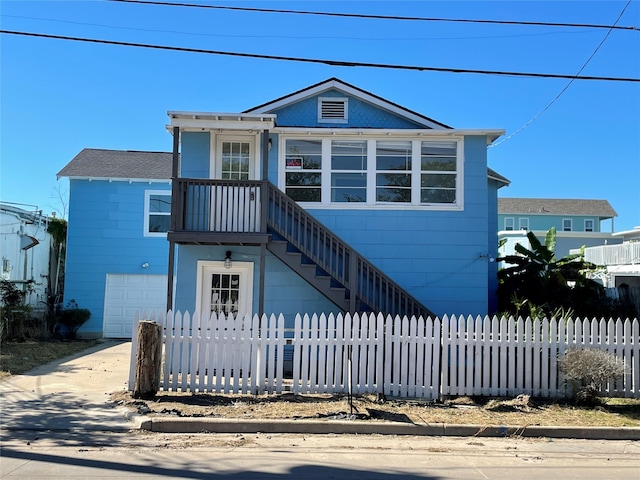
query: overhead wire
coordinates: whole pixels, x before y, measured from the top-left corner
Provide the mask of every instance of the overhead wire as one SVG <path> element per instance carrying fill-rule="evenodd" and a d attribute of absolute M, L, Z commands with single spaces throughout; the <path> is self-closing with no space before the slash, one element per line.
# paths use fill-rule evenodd
<path fill-rule="evenodd" d="M 489 148 L 493 148 L 502 144 L 521 132 L 528 127 L 543 114 L 565 93 L 575 80 L 573 77 L 562 89 L 542 110 L 535 115 L 527 122 L 519 128 L 509 135 L 505 137 L 498 142 L 489 145 Z M 613 30 L 611 27 L 592 53 L 577 72 L 575 77 L 577 78 L 594 57 L 607 39 Z M 619 21 L 630 4 L 632 0 L 628 0 L 614 23 L 615 26 Z"/>
<path fill-rule="evenodd" d="M 411 21 L 442 22 L 469 23 L 477 23 L 511 25 L 549 26 L 554 27 L 569 27 L 614 29 L 640 31 L 640 27 L 578 23 L 545 22 L 498 20 L 476 19 L 464 19 L 429 17 L 419 17 L 388 15 L 360 14 L 350 13 L 326 12 L 282 9 L 226 6 L 202 4 L 179 2 L 170 2 L 154 0 L 104 0 L 107 1 L 121 3 L 132 3 L 163 6 L 169 6 L 210 9 L 272 13 L 279 13 L 324 16 L 354 18 Z"/>
<path fill-rule="evenodd" d="M 239 57 L 321 64 L 344 67 L 359 67 L 389 69 L 417 71 L 427 71 L 451 73 L 461 73 L 536 78 L 548 78 L 599 81 L 636 82 L 640 82 L 640 78 L 624 77 L 590 76 L 581 76 L 561 74 L 472 69 L 391 64 L 364 62 L 345 61 L 326 59 L 311 58 L 224 51 L 139 43 L 58 35 L 19 31 L 1 29 L 0 34 L 14 35 L 41 38 L 65 40 L 101 44 L 184 52 Z"/>

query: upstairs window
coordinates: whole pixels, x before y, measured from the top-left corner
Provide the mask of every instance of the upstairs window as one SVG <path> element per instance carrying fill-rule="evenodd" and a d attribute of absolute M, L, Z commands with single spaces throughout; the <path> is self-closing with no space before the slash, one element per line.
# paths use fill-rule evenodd
<path fill-rule="evenodd" d="M 348 98 L 330 97 L 320 97 L 318 100 L 318 123 L 348 123 Z"/>
<path fill-rule="evenodd" d="M 325 137 L 293 134 L 282 138 L 280 153 L 279 185 L 293 200 L 304 203 L 314 203 L 326 206 L 351 204 L 355 207 L 379 207 L 383 209 L 398 207 L 424 207 L 438 209 L 461 209 L 463 197 L 463 179 L 462 140 L 425 140 L 421 138 L 395 138 L 388 136 L 334 134 Z"/>
<path fill-rule="evenodd" d="M 409 141 L 378 141 L 376 145 L 376 202 L 397 202 L 410 203 L 411 199 L 412 143 Z"/>
<path fill-rule="evenodd" d="M 585 232 L 593 232 L 594 230 L 594 220 L 592 219 L 586 219 L 584 222 L 584 226 Z"/>
<path fill-rule="evenodd" d="M 331 144 L 331 202 L 366 202 L 367 198 L 367 141 L 338 141 L 334 140 Z"/>
<path fill-rule="evenodd" d="M 520 218 L 519 221 L 519 229 L 524 231 L 528 231 L 529 229 L 529 219 L 527 218 Z"/>
<path fill-rule="evenodd" d="M 166 232 L 168 232 L 170 227 L 171 205 L 171 195 L 166 191 L 145 191 L 144 236 L 166 236 Z"/>
<path fill-rule="evenodd" d="M 572 231 L 572 219 L 563 219 L 563 231 Z"/>
<path fill-rule="evenodd" d="M 322 156 L 322 140 L 291 139 L 286 141 L 285 146 L 285 192 L 294 200 L 300 202 L 321 202 L 321 178 Z"/>
<path fill-rule="evenodd" d="M 427 204 L 454 204 L 457 200 L 457 143 L 452 141 L 442 142 L 430 142 L 422 141 L 421 146 L 421 183 L 420 202 Z"/>
<path fill-rule="evenodd" d="M 512 217 L 506 217 L 504 220 L 504 230 L 507 231 L 513 231 L 514 229 L 514 218 Z"/>

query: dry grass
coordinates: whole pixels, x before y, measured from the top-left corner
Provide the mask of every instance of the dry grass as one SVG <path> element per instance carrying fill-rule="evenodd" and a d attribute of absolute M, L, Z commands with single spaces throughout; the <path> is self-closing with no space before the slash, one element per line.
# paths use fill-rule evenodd
<path fill-rule="evenodd" d="M 444 423 L 451 424 L 504 425 L 525 427 L 533 425 L 556 426 L 640 426 L 640 400 L 622 399 L 610 399 L 597 408 L 584 408 L 521 396 L 516 399 L 501 399 L 485 400 L 462 397 L 441 403 L 391 400 L 380 402 L 373 396 L 355 396 L 353 413 L 358 418 L 374 421 L 391 421 L 424 424 Z M 128 393 L 120 393 L 112 398 L 116 403 L 130 406 L 147 415 L 251 419 L 316 419 L 320 420 L 348 418 L 352 411 L 346 395 L 296 395 L 290 394 L 254 396 L 242 395 L 184 394 L 161 391 L 153 401 L 134 400 Z"/>
<path fill-rule="evenodd" d="M 88 348 L 96 344 L 96 341 L 79 341 L 37 341 L 15 342 L 3 343 L 0 347 L 0 380 L 9 376 L 22 374 L 36 367 L 57 359 L 72 355 Z"/>

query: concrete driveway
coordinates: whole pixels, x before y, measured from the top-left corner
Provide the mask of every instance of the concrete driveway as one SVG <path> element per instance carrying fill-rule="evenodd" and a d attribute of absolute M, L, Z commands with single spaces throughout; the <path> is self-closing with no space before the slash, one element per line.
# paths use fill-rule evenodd
<path fill-rule="evenodd" d="M 127 388 L 131 342 L 103 341 L 97 345 L 76 355 L 41 366 L 23 375 L 13 376 L 0 383 L 0 393 L 2 420 L 0 431 L 64 431 L 125 431 L 135 427 L 126 417 L 128 410 L 124 408 L 115 408 L 109 404 L 109 394 Z"/>

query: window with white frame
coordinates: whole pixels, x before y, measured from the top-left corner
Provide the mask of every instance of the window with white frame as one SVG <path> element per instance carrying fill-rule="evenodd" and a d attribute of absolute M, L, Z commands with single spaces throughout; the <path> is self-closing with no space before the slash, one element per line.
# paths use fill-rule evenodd
<path fill-rule="evenodd" d="M 512 217 L 506 217 L 504 220 L 504 230 L 506 231 L 510 231 L 514 230 L 514 218 Z"/>
<path fill-rule="evenodd" d="M 421 144 L 421 189 L 420 202 L 434 204 L 452 204 L 456 203 L 457 197 L 457 144 L 455 141 L 437 142 L 431 142 L 423 141 Z"/>
<path fill-rule="evenodd" d="M 146 190 L 145 195 L 144 226 L 144 236 L 166 236 L 166 232 L 168 232 L 170 227 L 171 205 L 171 196 L 170 192 L 163 190 Z"/>
<path fill-rule="evenodd" d="M 519 229 L 521 230 L 528 231 L 529 229 L 529 219 L 527 218 L 519 218 Z"/>
<path fill-rule="evenodd" d="M 594 220 L 592 219 L 585 219 L 584 224 L 584 231 L 587 232 L 593 232 L 594 230 Z"/>
<path fill-rule="evenodd" d="M 286 193 L 296 201 L 326 205 L 352 203 L 354 207 L 358 205 L 377 205 L 383 208 L 405 205 L 439 208 L 462 208 L 462 140 L 425 140 L 418 138 L 368 138 L 335 135 L 329 138 L 292 136 L 283 138 L 281 146 L 282 186 Z"/>
<path fill-rule="evenodd" d="M 563 231 L 572 231 L 572 219 L 563 219 Z"/>
<path fill-rule="evenodd" d="M 285 182 L 286 186 L 285 191 L 289 197 L 299 202 L 321 202 L 321 188 L 322 146 L 321 140 L 315 139 L 292 139 L 286 141 L 285 148 Z"/>
<path fill-rule="evenodd" d="M 333 140 L 331 143 L 331 202 L 367 202 L 367 141 Z"/>
<path fill-rule="evenodd" d="M 409 141 L 376 141 L 376 202 L 395 202 L 410 203 L 412 191 L 411 187 L 412 155 L 412 143 Z"/>

